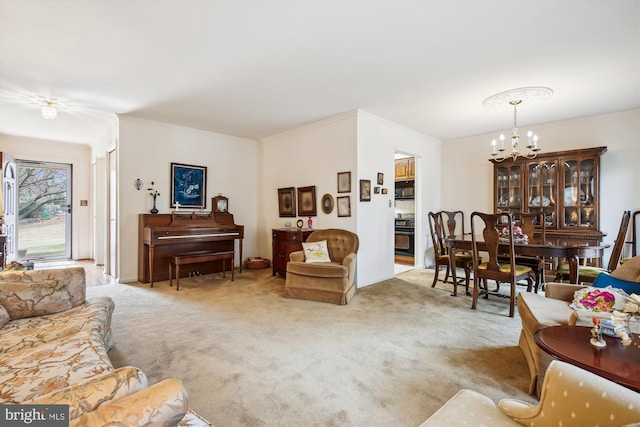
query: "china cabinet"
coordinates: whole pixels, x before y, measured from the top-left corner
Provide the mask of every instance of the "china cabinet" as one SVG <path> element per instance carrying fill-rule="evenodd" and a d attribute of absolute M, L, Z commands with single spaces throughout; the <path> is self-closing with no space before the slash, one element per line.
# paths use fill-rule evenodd
<path fill-rule="evenodd" d="M 603 234 L 599 229 L 599 208 L 600 204 L 599 191 L 600 156 L 606 152 L 606 147 L 592 148 L 539 154 L 534 160 L 520 157 L 515 160 L 509 159 L 500 162 L 490 159 L 494 166 L 494 212 L 509 211 L 518 219 L 519 212 L 543 212 L 547 236 L 568 239 L 574 238 L 602 241 Z"/>

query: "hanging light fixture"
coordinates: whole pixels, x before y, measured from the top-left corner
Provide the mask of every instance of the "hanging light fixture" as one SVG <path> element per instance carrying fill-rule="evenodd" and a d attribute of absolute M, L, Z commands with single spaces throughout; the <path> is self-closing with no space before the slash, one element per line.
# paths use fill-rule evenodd
<path fill-rule="evenodd" d="M 484 100 L 483 104 L 487 106 L 498 106 L 507 104 L 513 107 L 513 125 L 511 137 L 511 152 L 507 154 L 505 146 L 505 138 L 504 134 L 499 135 L 498 141 L 493 138 L 491 156 L 496 162 L 501 162 L 510 157 L 515 160 L 520 156 L 530 159 L 535 158 L 540 150 L 538 143 L 538 136 L 534 135 L 532 131 L 527 131 L 527 152 L 522 154 L 519 150 L 520 137 L 518 133 L 517 116 L 517 107 L 526 100 L 539 100 L 544 99 L 552 95 L 553 91 L 549 88 L 543 87 L 525 87 L 502 92 L 494 95 Z"/>
<path fill-rule="evenodd" d="M 46 100 L 44 104 L 41 108 L 42 114 L 44 118 L 48 120 L 52 120 L 56 118 L 57 116 L 58 108 L 54 103 L 52 100 Z"/>

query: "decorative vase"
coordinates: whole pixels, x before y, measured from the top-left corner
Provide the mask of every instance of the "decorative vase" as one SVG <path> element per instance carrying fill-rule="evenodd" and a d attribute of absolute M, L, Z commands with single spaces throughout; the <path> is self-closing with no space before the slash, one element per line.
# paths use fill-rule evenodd
<path fill-rule="evenodd" d="M 158 196 L 153 196 L 153 206 L 151 210 L 150 209 L 150 213 L 155 214 L 157 214 L 159 212 L 157 208 L 156 207 L 156 197 Z"/>
<path fill-rule="evenodd" d="M 309 217 L 308 220 L 308 229 L 312 229 L 313 222 L 311 217 Z"/>

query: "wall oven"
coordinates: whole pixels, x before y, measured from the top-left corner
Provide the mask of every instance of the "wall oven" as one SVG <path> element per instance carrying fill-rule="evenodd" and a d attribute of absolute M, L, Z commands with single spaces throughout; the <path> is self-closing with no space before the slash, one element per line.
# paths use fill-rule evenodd
<path fill-rule="evenodd" d="M 397 218 L 395 221 L 395 254 L 405 256 L 414 257 L 415 218 Z"/>

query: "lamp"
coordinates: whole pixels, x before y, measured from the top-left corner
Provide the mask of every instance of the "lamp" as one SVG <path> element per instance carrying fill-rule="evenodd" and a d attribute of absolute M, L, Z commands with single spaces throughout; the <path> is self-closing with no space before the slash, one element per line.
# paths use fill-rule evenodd
<path fill-rule="evenodd" d="M 57 117 L 58 107 L 50 100 L 46 100 L 44 105 L 42 105 L 41 109 L 43 117 L 46 119 L 51 120 L 55 119 Z"/>
<path fill-rule="evenodd" d="M 517 116 L 517 107 L 526 100 L 540 100 L 549 97 L 553 92 L 550 88 L 542 87 L 525 87 L 501 92 L 486 99 L 482 102 L 486 106 L 495 106 L 508 104 L 513 107 L 513 127 L 511 137 L 511 153 L 507 154 L 505 147 L 505 137 L 503 133 L 498 137 L 499 142 L 493 139 L 491 155 L 495 161 L 501 162 L 510 156 L 514 161 L 520 156 L 530 159 L 535 158 L 540 150 L 538 146 L 538 136 L 534 135 L 532 131 L 528 131 L 527 136 L 527 143 L 526 147 L 529 151 L 525 154 L 518 151 L 518 145 L 520 141 L 520 136 L 518 135 Z"/>

